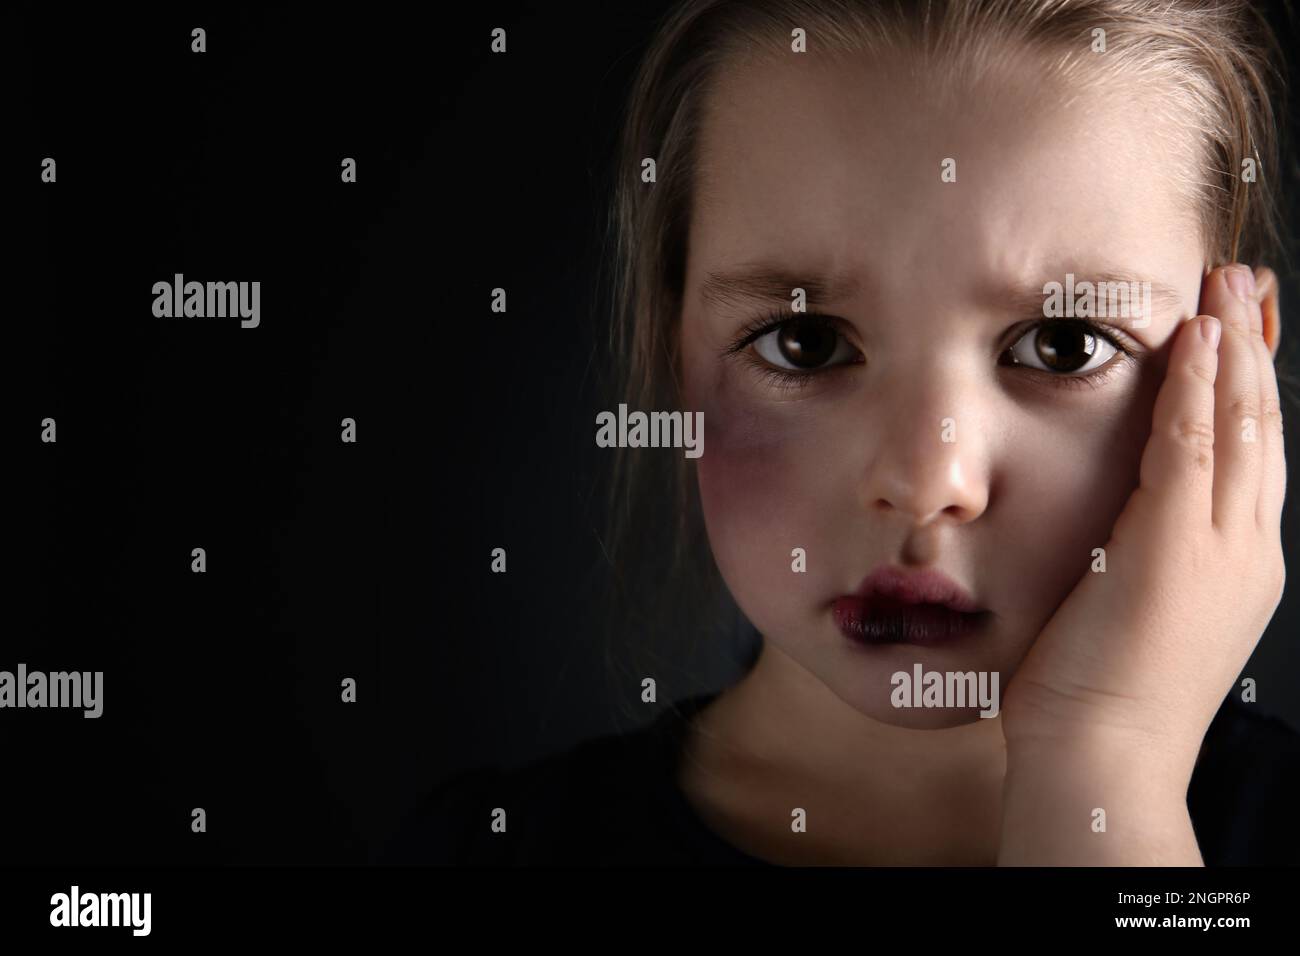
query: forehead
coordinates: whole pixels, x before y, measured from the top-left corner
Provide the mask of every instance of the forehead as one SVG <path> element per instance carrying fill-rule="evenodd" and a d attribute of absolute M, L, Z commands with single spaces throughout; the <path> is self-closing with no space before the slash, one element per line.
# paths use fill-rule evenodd
<path fill-rule="evenodd" d="M 1199 264 L 1199 232 L 1189 184 L 1195 180 L 1191 138 L 1163 108 L 1158 92 L 1118 81 L 1067 85 L 1026 54 L 960 89 L 928 79 L 905 59 L 864 61 L 795 54 L 722 67 L 706 99 L 697 162 L 690 246 L 693 269 L 781 256 L 791 265 L 856 274 L 913 274 L 925 268 L 943 268 L 946 281 L 1026 277 L 1066 270 L 1086 260 L 1119 263 L 1135 274 L 1167 277 Z M 944 182 L 945 163 L 955 172 L 955 182 Z"/>

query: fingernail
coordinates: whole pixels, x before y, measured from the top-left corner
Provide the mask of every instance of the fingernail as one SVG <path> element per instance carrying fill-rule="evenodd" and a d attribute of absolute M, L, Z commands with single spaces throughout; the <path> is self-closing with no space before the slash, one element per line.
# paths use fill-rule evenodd
<path fill-rule="evenodd" d="M 1211 348 L 1217 349 L 1218 344 L 1221 336 L 1221 324 L 1219 320 L 1212 316 L 1205 316 L 1200 319 L 1200 332 L 1203 339 Z"/>
<path fill-rule="evenodd" d="M 1232 265 L 1226 272 L 1226 279 L 1229 286 L 1236 296 L 1244 302 L 1248 302 L 1254 298 L 1256 287 L 1253 272 L 1247 267 L 1243 265 Z"/>

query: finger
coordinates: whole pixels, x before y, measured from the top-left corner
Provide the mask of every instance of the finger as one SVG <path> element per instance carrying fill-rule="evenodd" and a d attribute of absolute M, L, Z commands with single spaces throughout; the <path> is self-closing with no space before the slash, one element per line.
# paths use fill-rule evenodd
<path fill-rule="evenodd" d="M 1176 523 L 1184 526 L 1190 514 L 1208 527 L 1212 519 L 1212 497 L 1215 465 L 1214 432 L 1215 384 L 1219 362 L 1217 348 L 1221 323 L 1214 316 L 1202 315 L 1183 323 L 1176 332 L 1166 376 L 1154 405 L 1152 432 L 1141 461 L 1139 490 L 1147 492 L 1155 507 Z"/>
<path fill-rule="evenodd" d="M 1260 334 L 1262 319 L 1255 293 L 1253 272 L 1243 266 L 1234 265 L 1217 268 L 1206 277 L 1200 312 L 1218 316 L 1223 326 L 1215 393 L 1213 523 L 1219 529 L 1237 527 L 1249 521 L 1253 524 L 1261 486 L 1262 448 L 1260 441 L 1260 379 L 1259 360 L 1252 339 Z"/>
<path fill-rule="evenodd" d="M 1257 292 L 1256 297 L 1261 309 L 1266 344 L 1269 348 L 1271 354 L 1275 355 L 1281 332 L 1278 292 L 1279 287 L 1276 275 L 1269 267 L 1261 266 L 1255 269 L 1255 275 Z"/>
<path fill-rule="evenodd" d="M 1255 515 L 1258 528 L 1276 533 L 1280 527 L 1286 484 L 1286 474 L 1283 419 L 1281 412 L 1280 394 L 1273 356 L 1262 336 L 1255 336 L 1253 342 L 1260 373 L 1260 403 L 1261 481 Z"/>

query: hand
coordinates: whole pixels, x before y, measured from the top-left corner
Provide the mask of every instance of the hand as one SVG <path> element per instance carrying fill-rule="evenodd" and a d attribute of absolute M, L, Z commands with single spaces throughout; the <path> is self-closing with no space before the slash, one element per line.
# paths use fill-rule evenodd
<path fill-rule="evenodd" d="M 1141 460 L 1140 481 L 1105 544 L 1106 572 L 1087 574 L 1059 608 L 1024 659 L 1004 694 L 1001 717 L 1011 764 L 1058 763 L 1047 755 L 1123 755 L 1126 768 L 1138 765 L 1167 784 L 1160 792 L 1183 797 L 1206 729 L 1256 645 L 1281 598 L 1285 576 L 1280 529 L 1286 478 L 1279 396 L 1270 350 L 1262 336 L 1261 292 L 1272 323 L 1276 323 L 1275 279 L 1261 269 L 1259 290 L 1246 266 L 1227 266 L 1212 271 L 1203 281 L 1201 311 L 1222 320 L 1218 349 L 1201 334 L 1213 321 L 1199 316 L 1176 330 L 1167 373 L 1154 408 L 1152 433 Z M 1230 287 L 1228 274 L 1243 281 L 1244 298 Z"/>

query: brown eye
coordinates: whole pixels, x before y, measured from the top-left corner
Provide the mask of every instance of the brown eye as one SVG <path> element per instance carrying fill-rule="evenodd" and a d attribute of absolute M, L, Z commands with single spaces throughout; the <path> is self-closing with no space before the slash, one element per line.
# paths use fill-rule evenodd
<path fill-rule="evenodd" d="M 830 323 L 807 319 L 791 319 L 755 341 L 754 347 L 759 356 L 778 368 L 811 371 L 825 366 L 833 360 L 841 362 L 855 354 L 854 350 Z"/>
<path fill-rule="evenodd" d="M 1066 375 L 1091 372 L 1104 366 L 1119 349 L 1085 322 L 1044 322 L 1031 329 L 1008 350 L 1011 364 L 1023 365 L 1043 371 Z"/>

